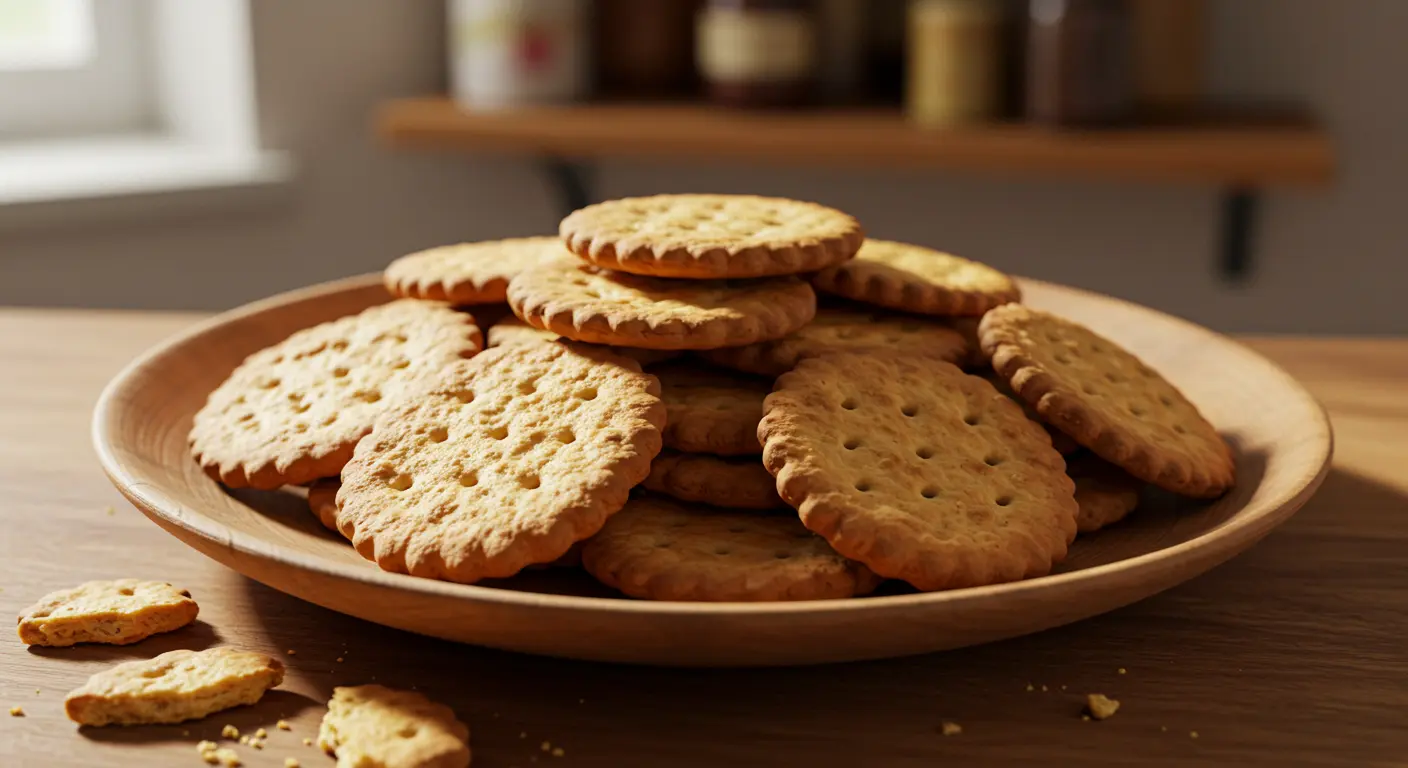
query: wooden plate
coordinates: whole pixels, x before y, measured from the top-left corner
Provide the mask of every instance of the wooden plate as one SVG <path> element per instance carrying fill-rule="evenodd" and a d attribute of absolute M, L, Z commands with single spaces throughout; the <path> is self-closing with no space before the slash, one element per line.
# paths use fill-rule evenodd
<path fill-rule="evenodd" d="M 1118 608 L 1193 578 L 1248 548 L 1302 505 L 1325 477 L 1333 443 L 1323 410 L 1303 388 L 1270 362 L 1223 336 L 1139 306 L 1034 280 L 1022 284 L 1030 304 L 1071 317 L 1126 345 L 1173 380 L 1235 444 L 1239 483 L 1229 495 L 1208 506 L 1157 496 L 1123 524 L 1075 542 L 1068 559 L 1054 575 L 1018 583 L 929 594 L 890 591 L 860 599 L 774 604 L 663 603 L 622 599 L 578 572 L 561 569 L 536 570 L 503 582 L 467 586 L 381 572 L 317 522 L 297 493 L 227 492 L 203 474 L 187 455 L 186 436 L 194 414 L 214 387 L 248 354 L 295 331 L 388 300 L 376 275 L 293 291 L 216 317 L 148 352 L 111 381 L 95 409 L 94 440 L 102 465 L 119 490 L 152 520 L 193 548 L 255 580 L 322 606 L 382 624 L 458 641 L 534 653 L 595 660 L 676 665 L 774 665 L 866 659 L 937 651 L 1035 632 Z"/>

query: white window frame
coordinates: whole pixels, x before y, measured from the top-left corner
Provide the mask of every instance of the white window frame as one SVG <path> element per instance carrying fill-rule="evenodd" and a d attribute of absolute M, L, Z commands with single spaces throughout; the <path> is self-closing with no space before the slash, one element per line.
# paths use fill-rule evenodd
<path fill-rule="evenodd" d="M 251 192 L 280 190 L 291 180 L 291 165 L 285 154 L 264 150 L 259 146 L 248 0 L 120 0 L 139 4 L 150 61 L 147 117 L 115 129 L 57 138 L 0 140 L 0 228 L 74 221 L 73 212 L 126 216 L 145 207 L 134 203 L 153 201 L 152 209 L 185 211 L 185 206 L 170 206 L 174 193 L 198 192 L 202 202 L 259 200 Z M 99 6 L 112 0 L 93 0 Z"/>

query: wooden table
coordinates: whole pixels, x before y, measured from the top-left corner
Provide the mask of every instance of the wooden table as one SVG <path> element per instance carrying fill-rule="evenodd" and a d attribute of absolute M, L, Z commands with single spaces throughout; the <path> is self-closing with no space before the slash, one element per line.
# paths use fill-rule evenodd
<path fill-rule="evenodd" d="M 44 592 L 89 579 L 131 576 L 168 580 L 189 588 L 201 603 L 201 621 L 192 628 L 126 648 L 25 649 L 17 640 L 0 641 L 0 767 L 201 765 L 194 742 L 215 737 L 225 723 L 271 731 L 265 750 L 238 748 L 248 766 L 282 766 L 289 755 L 312 767 L 332 763 L 300 739 L 314 736 L 331 686 L 373 681 L 420 689 L 453 706 L 471 726 L 476 766 L 779 765 L 1245 765 L 1408 766 L 1408 401 L 1408 341 L 1257 339 L 1249 341 L 1305 381 L 1330 409 L 1337 435 L 1336 467 L 1319 493 L 1294 519 L 1244 556 L 1183 587 L 1101 618 L 1014 641 L 912 659 L 815 668 L 733 671 L 633 668 L 536 658 L 459 646 L 370 625 L 287 597 L 218 566 L 179 544 L 124 503 L 103 477 L 88 444 L 88 413 L 103 383 L 137 352 L 196 318 L 189 315 L 0 310 L 0 611 L 12 616 Z M 63 694 L 106 665 L 167 650 L 229 644 L 280 654 L 291 668 L 286 684 L 259 704 L 184 726 L 79 730 L 62 715 Z M 1119 714 L 1104 723 L 1080 720 L 1081 699 L 1101 691 L 1124 702 Z M 941 736 L 944 720 L 961 724 L 961 735 Z M 541 750 L 545 741 L 564 750 L 562 758 Z M 293 724 L 291 733 L 273 729 L 281 716 Z M 24 718 L 4 716 L 14 704 L 24 707 Z"/>

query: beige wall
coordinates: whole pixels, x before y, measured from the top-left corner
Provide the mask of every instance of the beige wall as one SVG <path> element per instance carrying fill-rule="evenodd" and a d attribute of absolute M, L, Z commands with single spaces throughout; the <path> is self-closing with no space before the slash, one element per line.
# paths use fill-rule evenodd
<path fill-rule="evenodd" d="M 1239 289 L 1224 286 L 1214 272 L 1218 198 L 1208 190 L 1080 182 L 880 172 L 786 171 L 612 163 L 599 168 L 597 194 L 607 196 L 665 191 L 745 191 L 798 196 L 835 204 L 860 216 L 873 234 L 946 247 L 1021 273 L 1056 279 L 1134 299 L 1228 330 L 1355 332 L 1408 332 L 1404 293 L 1408 285 L 1408 204 L 1403 189 L 1408 171 L 1408 49 L 1402 43 L 1408 12 L 1404 0 L 1222 0 L 1217 7 L 1212 86 L 1221 95 L 1291 98 L 1313 105 L 1329 124 L 1340 149 L 1341 181 L 1328 193 L 1273 192 L 1264 201 L 1253 282 Z M 0 232 L 0 303 L 219 308 L 313 281 L 377 268 L 400 252 L 445 241 L 550 232 L 558 215 L 552 189 L 529 163 L 510 158 L 391 154 L 368 140 L 368 116 L 380 99 L 443 89 L 440 3 L 355 0 L 329 2 L 254 0 L 262 121 L 269 146 L 293 151 L 301 170 L 288 199 L 261 208 L 188 217 Z"/>

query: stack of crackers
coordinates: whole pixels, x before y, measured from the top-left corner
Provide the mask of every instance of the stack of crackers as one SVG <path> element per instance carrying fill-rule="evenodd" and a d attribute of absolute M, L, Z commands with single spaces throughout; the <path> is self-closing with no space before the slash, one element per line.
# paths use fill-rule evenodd
<path fill-rule="evenodd" d="M 1179 391 L 1129 351 L 1069 320 L 1022 305 L 1016 282 L 992 267 L 920 246 L 866 238 L 855 217 L 815 203 L 747 196 L 664 195 L 610 201 L 579 210 L 562 221 L 559 236 L 447 246 L 402 257 L 384 272 L 392 302 L 303 331 L 248 358 L 210 397 L 190 432 L 193 456 L 213 477 L 231 487 L 310 485 L 309 504 L 320 520 L 385 570 L 465 583 L 507 577 L 536 565 L 581 566 L 600 581 L 632 597 L 671 600 L 752 601 L 840 598 L 867 594 L 888 578 L 922 590 L 945 590 L 1041 576 L 1063 559 L 1073 539 L 1117 522 L 1134 509 L 1146 483 L 1193 498 L 1217 497 L 1234 483 L 1229 446 Z"/>

